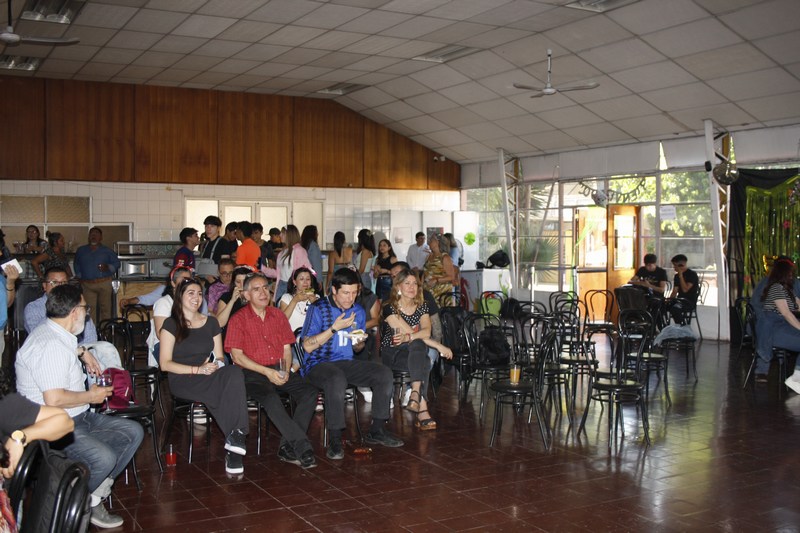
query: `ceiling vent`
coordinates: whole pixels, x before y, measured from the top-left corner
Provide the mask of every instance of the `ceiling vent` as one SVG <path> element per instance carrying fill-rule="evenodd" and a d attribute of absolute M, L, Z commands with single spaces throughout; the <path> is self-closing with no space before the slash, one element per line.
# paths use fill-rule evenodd
<path fill-rule="evenodd" d="M 343 83 L 339 83 L 323 89 L 316 91 L 319 94 L 335 95 L 338 96 L 345 95 L 368 87 L 368 85 L 359 84 Z"/>
<path fill-rule="evenodd" d="M 19 18 L 23 20 L 40 21 L 50 22 L 64 24 L 71 24 L 86 2 L 82 0 L 27 0 Z"/>
<path fill-rule="evenodd" d="M 26 57 L 15 55 L 2 55 L 0 58 L 0 69 L 22 71 L 34 71 L 38 69 L 41 63 L 41 58 L 35 57 Z"/>
<path fill-rule="evenodd" d="M 566 7 L 599 13 L 603 13 L 615 9 L 638 2 L 640 0 L 578 0 L 563 6 Z"/>
<path fill-rule="evenodd" d="M 481 49 L 455 45 L 450 45 L 438 49 L 423 55 L 417 56 L 412 58 L 413 60 L 439 63 L 443 63 L 481 51 Z"/>

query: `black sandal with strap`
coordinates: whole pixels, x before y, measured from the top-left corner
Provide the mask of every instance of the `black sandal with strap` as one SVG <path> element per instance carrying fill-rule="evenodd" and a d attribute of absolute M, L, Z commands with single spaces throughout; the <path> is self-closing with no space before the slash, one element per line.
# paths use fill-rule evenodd
<path fill-rule="evenodd" d="M 421 405 L 421 396 L 420 392 L 416 390 L 412 390 L 409 396 L 409 400 L 405 408 L 407 410 L 414 413 L 419 413 Z M 416 404 L 416 408 L 411 407 L 412 402 Z M 416 393 L 416 399 L 413 398 Z"/>
<path fill-rule="evenodd" d="M 423 413 L 427 413 L 428 409 L 417 412 L 417 418 L 415 421 L 415 426 L 421 431 L 429 431 L 437 429 L 437 425 L 436 421 L 432 418 L 428 418 L 420 421 L 419 415 Z"/>

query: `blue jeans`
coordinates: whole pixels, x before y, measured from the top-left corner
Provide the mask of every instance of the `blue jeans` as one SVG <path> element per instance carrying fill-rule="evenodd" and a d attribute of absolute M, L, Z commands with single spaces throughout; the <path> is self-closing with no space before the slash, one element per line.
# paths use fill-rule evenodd
<path fill-rule="evenodd" d="M 86 464 L 90 470 L 89 487 L 90 494 L 100 485 L 105 478 L 116 478 L 128 464 L 138 449 L 144 435 L 143 427 L 137 422 L 108 415 L 93 413 L 88 410 L 72 418 L 75 424 L 73 433 L 64 438 L 70 443 L 63 449 L 69 458 Z"/>
<path fill-rule="evenodd" d="M 376 284 L 376 288 L 375 292 L 378 298 L 383 302 L 388 300 L 392 285 L 392 280 L 390 276 L 382 276 L 377 279 Z"/>
<path fill-rule="evenodd" d="M 782 348 L 792 351 L 800 351 L 800 331 L 791 326 L 779 313 L 766 311 L 758 315 L 756 336 L 757 342 L 756 350 L 758 358 L 756 362 L 756 373 L 763 374 L 768 373 L 773 354 L 773 347 Z M 798 364 L 800 364 L 800 358 L 798 358 Z"/>

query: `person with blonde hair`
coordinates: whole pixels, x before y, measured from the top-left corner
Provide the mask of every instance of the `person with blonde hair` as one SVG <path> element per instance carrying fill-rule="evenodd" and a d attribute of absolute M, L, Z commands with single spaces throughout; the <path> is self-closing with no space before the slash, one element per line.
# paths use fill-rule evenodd
<path fill-rule="evenodd" d="M 270 268 L 266 266 L 262 265 L 261 270 L 267 277 L 276 279 L 276 286 L 274 300 L 277 304 L 287 290 L 288 282 L 294 271 L 301 267 L 305 267 L 314 270 L 309 260 L 308 254 L 301 244 L 301 236 L 297 227 L 293 224 L 289 224 L 281 235 L 281 240 L 285 245 L 282 251 L 277 255 L 275 268 Z"/>

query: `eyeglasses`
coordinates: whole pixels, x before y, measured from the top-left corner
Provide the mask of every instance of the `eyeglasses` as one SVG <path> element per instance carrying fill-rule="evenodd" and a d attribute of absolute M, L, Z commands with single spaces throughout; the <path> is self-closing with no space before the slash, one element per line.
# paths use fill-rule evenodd
<path fill-rule="evenodd" d="M 219 275 L 221 277 L 228 277 L 232 276 L 233 272 L 231 271 L 229 272 L 220 272 Z"/>
<path fill-rule="evenodd" d="M 87 315 L 91 313 L 91 306 L 87 305 L 79 305 L 75 307 L 79 307 L 84 308 Z"/>
<path fill-rule="evenodd" d="M 52 287 L 65 285 L 69 284 L 69 281 L 62 281 L 51 280 L 44 282 L 47 284 L 51 286 Z"/>

